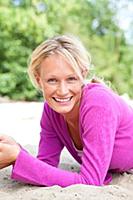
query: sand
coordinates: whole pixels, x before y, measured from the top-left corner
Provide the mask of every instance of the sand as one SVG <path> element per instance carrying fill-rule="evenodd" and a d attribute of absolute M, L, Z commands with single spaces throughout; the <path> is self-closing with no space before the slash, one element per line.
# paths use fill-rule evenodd
<path fill-rule="evenodd" d="M 7 168 L 0 170 L 0 200 L 45 200 L 81 200 L 79 199 L 86 200 L 129 200 L 133 200 L 133 174 L 126 174 L 128 173 L 120 174 L 115 174 L 112 181 L 110 185 L 106 186 L 100 187 L 85 185 L 80 184 L 71 186 L 64 188 L 58 186 L 46 187 L 38 187 L 22 183 L 15 181 L 10 178 L 12 167 L 7 167 Z M 39 122 L 43 105 L 42 103 L 31 103 L 18 102 L 14 103 L 0 103 L 0 134 L 7 134 L 13 137 L 27 149 L 31 154 L 36 155 L 37 151 L 37 147 L 39 139 L 39 129 L 40 131 Z M 70 156 L 66 149 L 64 149 L 61 156 L 60 168 L 72 171 L 79 171 L 79 166 L 77 162 Z"/>

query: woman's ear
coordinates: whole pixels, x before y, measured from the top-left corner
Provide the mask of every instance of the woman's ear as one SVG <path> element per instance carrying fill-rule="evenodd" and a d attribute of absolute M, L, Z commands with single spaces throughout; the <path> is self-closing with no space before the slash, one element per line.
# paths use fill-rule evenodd
<path fill-rule="evenodd" d="M 39 74 L 37 73 L 36 72 L 35 77 L 36 81 L 39 87 L 41 88 L 41 78 Z"/>
<path fill-rule="evenodd" d="M 88 70 L 84 70 L 83 72 L 82 70 L 82 74 L 83 78 L 86 78 L 88 74 Z"/>

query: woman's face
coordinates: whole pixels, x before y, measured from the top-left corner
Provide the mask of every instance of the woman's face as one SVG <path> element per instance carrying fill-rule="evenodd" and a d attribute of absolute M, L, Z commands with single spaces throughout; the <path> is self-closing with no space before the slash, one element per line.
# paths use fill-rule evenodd
<path fill-rule="evenodd" d="M 76 109 L 75 108 L 75 107 L 79 106 L 81 96 L 82 88 L 83 83 L 82 82 L 74 70 L 68 62 L 60 55 L 56 54 L 52 55 L 47 58 L 45 58 L 41 64 L 40 69 L 40 74 L 38 78 L 38 81 L 40 85 L 45 99 L 51 108 L 57 112 L 64 115 L 69 113 Z"/>

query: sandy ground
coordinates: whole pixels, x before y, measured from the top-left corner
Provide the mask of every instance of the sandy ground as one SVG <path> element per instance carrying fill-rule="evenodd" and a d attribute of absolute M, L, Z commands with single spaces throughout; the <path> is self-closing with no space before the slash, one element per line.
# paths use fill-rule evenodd
<path fill-rule="evenodd" d="M 20 200 L 54 200 L 81 200 L 79 199 L 86 200 L 111 200 L 133 200 L 133 175 L 125 173 L 120 175 L 121 174 L 115 174 L 112 182 L 109 186 L 100 187 L 81 185 L 77 185 L 71 186 L 64 188 L 58 186 L 48 187 L 37 187 L 20 183 L 10 179 L 10 175 L 11 173 L 12 167 L 8 167 L 0 171 L 0 200 L 15 200 L 13 199 Z M 37 147 L 39 139 L 39 132 L 40 128 L 39 123 L 43 105 L 42 103 L 26 103 L 19 102 L 15 103 L 0 103 L 0 134 L 7 134 L 13 137 L 34 155 L 36 155 L 37 151 Z M 79 166 L 77 162 L 73 159 L 65 149 L 62 153 L 60 167 L 67 170 L 74 171 L 79 171 Z"/>

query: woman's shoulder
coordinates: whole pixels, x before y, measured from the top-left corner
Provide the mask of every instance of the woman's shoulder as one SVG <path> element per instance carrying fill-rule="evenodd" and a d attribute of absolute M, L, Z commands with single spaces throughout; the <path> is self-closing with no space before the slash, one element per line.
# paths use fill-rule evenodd
<path fill-rule="evenodd" d="M 82 92 L 82 96 L 81 105 L 86 105 L 84 104 L 93 105 L 106 106 L 111 103 L 114 102 L 119 99 L 119 95 L 117 94 L 110 88 L 103 83 L 89 83 L 85 85 Z"/>
<path fill-rule="evenodd" d="M 94 97 L 97 96 L 101 97 L 105 95 L 106 96 L 111 95 L 111 96 L 115 94 L 114 90 L 113 92 L 112 89 L 103 83 L 90 83 L 86 84 L 83 88 L 83 97 L 94 96 Z"/>

